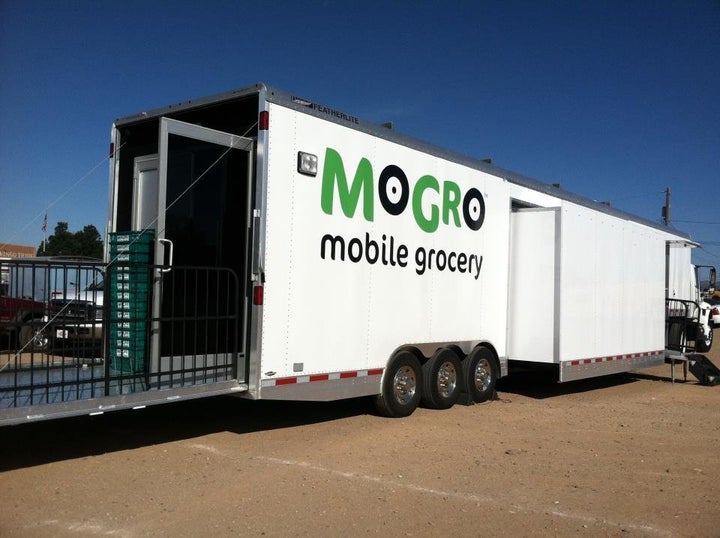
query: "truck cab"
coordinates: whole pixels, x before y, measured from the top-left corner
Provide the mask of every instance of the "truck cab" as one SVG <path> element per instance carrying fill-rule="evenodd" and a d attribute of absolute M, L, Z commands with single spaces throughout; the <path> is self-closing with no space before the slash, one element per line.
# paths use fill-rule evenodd
<path fill-rule="evenodd" d="M 713 329 L 711 319 L 711 305 L 704 300 L 714 291 L 716 280 L 716 267 L 689 264 L 690 250 L 696 245 L 684 242 L 683 244 L 668 244 L 668 251 L 666 305 L 666 347 L 669 351 L 682 353 L 699 352 L 704 353 L 710 350 L 713 342 Z"/>

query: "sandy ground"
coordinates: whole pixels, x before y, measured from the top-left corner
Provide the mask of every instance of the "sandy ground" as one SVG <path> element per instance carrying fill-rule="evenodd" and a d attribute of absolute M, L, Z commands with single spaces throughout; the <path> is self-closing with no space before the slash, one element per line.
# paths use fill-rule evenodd
<path fill-rule="evenodd" d="M 230 398 L 216 398 L 132 411 L 9 427 L 0 430 L 0 536 L 8 536 L 332 536 L 720 536 L 720 387 L 701 386 L 693 380 L 671 384 L 669 365 L 635 373 L 560 385 L 539 376 L 515 375 L 502 381 L 497 402 L 442 411 L 420 409 L 408 419 L 394 420 L 373 416 L 365 399 L 331 403 L 252 402 Z M 720 343 L 709 356 L 720 365 Z"/>

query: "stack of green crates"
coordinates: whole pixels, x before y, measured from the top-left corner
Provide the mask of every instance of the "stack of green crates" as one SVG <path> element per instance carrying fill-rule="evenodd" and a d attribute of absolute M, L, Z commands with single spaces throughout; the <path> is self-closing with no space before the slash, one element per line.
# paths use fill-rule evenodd
<path fill-rule="evenodd" d="M 145 373 L 148 336 L 151 283 L 151 273 L 150 268 L 154 238 L 154 230 L 147 230 L 140 232 L 125 232 L 111 233 L 109 238 L 111 263 L 110 288 L 110 355 L 111 369 L 116 373 L 123 375 L 132 375 Z"/>

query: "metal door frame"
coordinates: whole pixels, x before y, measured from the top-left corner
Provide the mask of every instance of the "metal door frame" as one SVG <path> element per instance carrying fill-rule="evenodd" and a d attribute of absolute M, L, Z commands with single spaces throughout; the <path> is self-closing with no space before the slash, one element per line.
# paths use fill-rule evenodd
<path fill-rule="evenodd" d="M 248 205 L 252 187 L 253 151 L 255 143 L 252 139 L 164 117 L 160 117 L 158 148 L 158 198 L 154 262 L 157 268 L 155 272 L 153 286 L 152 318 L 157 321 L 152 321 L 150 350 L 151 372 L 159 367 L 161 351 L 160 324 L 157 320 L 161 317 L 162 302 L 161 291 L 163 271 L 171 270 L 172 260 L 166 262 L 164 249 L 167 202 L 168 139 L 170 134 L 227 147 L 228 153 L 232 148 L 248 152 Z M 244 322 L 240 328 L 241 345 L 245 345 L 247 334 L 247 320 L 243 318 Z M 245 263 L 244 274 L 238 276 L 241 286 L 245 286 L 249 269 Z M 242 316 L 247 316 L 247 305 L 241 304 L 239 310 Z M 193 179 L 193 183 L 188 190 L 202 177 L 204 173 Z M 243 364 L 238 364 L 238 368 L 244 368 Z M 160 266 L 168 266 L 162 270 Z M 238 371 L 239 378 L 242 372 Z"/>

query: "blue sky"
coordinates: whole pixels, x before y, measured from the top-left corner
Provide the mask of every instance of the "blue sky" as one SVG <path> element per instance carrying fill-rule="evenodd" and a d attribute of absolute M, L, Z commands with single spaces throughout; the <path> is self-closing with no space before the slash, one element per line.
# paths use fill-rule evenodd
<path fill-rule="evenodd" d="M 57 221 L 68 221 L 72 232 L 92 223 L 103 233 L 107 210 L 109 128 L 115 118 L 180 101 L 222 92 L 262 81 L 374 122 L 392 121 L 398 131 L 474 157 L 490 157 L 499 165 L 659 222 L 665 187 L 672 188 L 672 217 L 677 227 L 706 243 L 694 260 L 720 266 L 720 1 L 589 2 L 563 1 L 373 2 L 257 2 L 65 1 L 0 0 L 0 242 L 36 245 L 42 240 L 41 223 L 47 209 L 50 232 Z"/>

